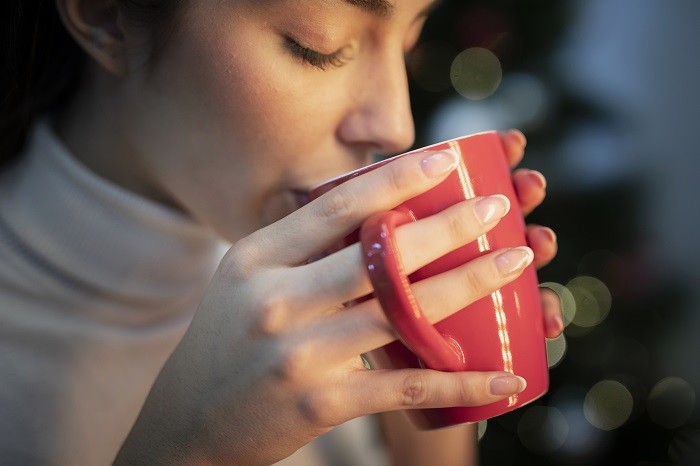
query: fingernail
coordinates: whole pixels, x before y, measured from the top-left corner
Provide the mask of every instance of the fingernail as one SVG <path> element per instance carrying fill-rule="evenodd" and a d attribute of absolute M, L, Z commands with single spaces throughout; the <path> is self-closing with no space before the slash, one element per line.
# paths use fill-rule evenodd
<path fill-rule="evenodd" d="M 516 140 L 523 148 L 527 145 L 527 140 L 523 133 L 519 130 L 515 129 L 510 129 L 508 132 L 509 136 Z"/>
<path fill-rule="evenodd" d="M 523 269 L 531 263 L 534 257 L 534 255 L 531 249 L 527 247 L 517 247 L 504 252 L 496 257 L 495 261 L 498 269 L 503 275 L 508 275 L 519 271 Z"/>
<path fill-rule="evenodd" d="M 512 375 L 510 376 L 502 376 L 494 377 L 489 383 L 489 390 L 492 395 L 510 395 L 522 392 L 526 387 L 527 383 L 523 377 Z"/>
<path fill-rule="evenodd" d="M 564 324 L 562 319 L 558 316 L 553 316 L 548 319 L 548 328 L 558 335 L 562 332 L 564 328 Z"/>
<path fill-rule="evenodd" d="M 547 227 L 543 227 L 541 231 L 546 236 L 548 241 L 552 243 L 556 243 L 557 242 L 557 238 L 556 234 L 552 229 Z"/>
<path fill-rule="evenodd" d="M 527 174 L 530 179 L 541 189 L 545 190 L 547 186 L 546 178 L 539 172 L 534 170 L 530 170 Z"/>
<path fill-rule="evenodd" d="M 436 178 L 455 169 L 458 163 L 458 155 L 453 151 L 443 151 L 439 152 L 433 153 L 424 158 L 421 162 L 421 166 L 426 176 L 430 178 Z"/>
<path fill-rule="evenodd" d="M 485 224 L 495 221 L 506 215 L 510 208 L 510 201 L 506 196 L 498 194 L 484 198 L 477 202 L 475 209 L 478 218 Z"/>

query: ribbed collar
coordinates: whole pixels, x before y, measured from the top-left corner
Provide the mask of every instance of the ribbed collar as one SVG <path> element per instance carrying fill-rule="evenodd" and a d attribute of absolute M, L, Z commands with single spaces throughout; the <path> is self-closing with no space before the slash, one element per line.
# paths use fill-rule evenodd
<path fill-rule="evenodd" d="M 125 298 L 150 300 L 165 298 L 208 280 L 227 245 L 208 230 L 180 213 L 130 192 L 94 174 L 71 155 L 54 133 L 45 119 L 36 124 L 23 155 L 16 164 L 0 173 L 0 225 L 13 240 L 21 253 L 59 279 L 100 292 L 113 293 Z"/>

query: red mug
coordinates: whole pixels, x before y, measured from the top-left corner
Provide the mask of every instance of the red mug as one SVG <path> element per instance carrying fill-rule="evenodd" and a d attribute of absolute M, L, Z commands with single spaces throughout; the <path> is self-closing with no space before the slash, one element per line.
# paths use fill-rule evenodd
<path fill-rule="evenodd" d="M 485 420 L 516 409 L 541 397 L 548 390 L 549 380 L 543 318 L 537 277 L 534 265 L 529 265 L 516 280 L 433 325 L 429 323 L 411 292 L 409 284 L 455 268 L 493 250 L 526 245 L 525 223 L 514 188 L 501 139 L 496 132 L 484 132 L 436 144 L 388 159 L 335 178 L 313 188 L 308 197 L 312 200 L 348 180 L 410 153 L 451 149 L 459 154 L 460 162 L 456 170 L 437 186 L 403 203 L 392 210 L 373 215 L 360 228 L 326 253 L 329 253 L 360 241 L 374 293 L 400 339 L 366 355 L 373 368 L 428 368 L 444 371 L 506 371 L 522 377 L 527 381 L 527 389 L 504 400 L 481 406 L 410 410 L 408 414 L 416 426 L 426 430 Z M 500 193 L 508 197 L 512 207 L 494 228 L 471 243 L 451 252 L 408 276 L 404 273 L 400 258 L 393 245 L 394 226 L 433 215 L 458 202 L 478 196 L 487 196 Z"/>

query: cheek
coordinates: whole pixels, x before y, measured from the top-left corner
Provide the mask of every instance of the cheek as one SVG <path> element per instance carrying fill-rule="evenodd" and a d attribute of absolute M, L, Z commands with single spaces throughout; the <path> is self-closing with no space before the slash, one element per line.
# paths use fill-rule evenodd
<path fill-rule="evenodd" d="M 221 129 L 227 137 L 234 136 L 240 148 L 268 160 L 293 148 L 293 154 L 307 153 L 334 135 L 335 120 L 334 109 L 323 103 L 329 99 L 324 93 L 312 90 L 312 86 L 297 63 L 279 51 L 279 47 L 258 42 L 246 43 L 246 37 L 234 36 L 220 36 L 219 41 L 206 43 L 206 48 L 195 55 L 199 58 L 199 88 L 206 103 L 204 107 L 206 118 Z"/>
<path fill-rule="evenodd" d="M 343 73 L 323 72 L 300 64 L 285 51 L 278 36 L 240 18 L 223 18 L 214 24 L 194 15 L 188 21 L 188 28 L 173 39 L 148 81 L 150 100 L 141 104 L 148 116 L 133 124 L 136 132 L 152 143 L 153 159 L 147 161 L 161 184 L 183 193 L 194 185 L 210 187 L 206 192 L 199 192 L 198 197 L 214 191 L 222 200 L 242 195 L 254 200 L 285 184 L 321 179 L 355 167 L 337 141 L 337 129 L 344 112 L 353 101 L 342 93 L 350 87 L 349 77 Z"/>

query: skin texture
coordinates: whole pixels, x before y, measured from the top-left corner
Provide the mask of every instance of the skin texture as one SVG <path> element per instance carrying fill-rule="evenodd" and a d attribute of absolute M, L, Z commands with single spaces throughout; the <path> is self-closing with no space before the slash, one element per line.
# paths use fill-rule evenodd
<path fill-rule="evenodd" d="M 106 0 L 58 0 L 66 27 L 94 60 L 78 95 L 55 118 L 56 129 L 74 154 L 92 170 L 126 188 L 177 209 L 207 225 L 234 244 L 221 263 L 186 335 L 163 369 L 117 460 L 116 464 L 268 464 L 285 457 L 338 424 L 361 415 L 416 408 L 489 403 L 524 389 L 519 380 L 506 373 L 444 373 L 428 370 L 366 371 L 359 356 L 396 338 L 374 299 L 337 313 L 342 303 L 371 291 L 357 245 L 305 266 L 305 260 L 355 229 L 370 214 L 390 208 L 440 182 L 453 168 L 448 155 L 415 154 L 355 179 L 294 212 L 290 193 L 370 162 L 373 153 L 390 154 L 408 149 L 414 136 L 403 56 L 418 38 L 429 0 L 401 0 L 387 14 L 375 15 L 341 0 L 189 1 L 174 32 L 155 59 L 151 54 L 149 33 L 132 25 Z M 486 222 L 479 215 L 490 200 L 479 197 L 397 230 L 397 242 L 408 273 L 479 236 L 497 224 L 498 216 Z M 414 285 L 414 293 L 431 320 L 436 321 L 516 278 L 528 261 L 515 271 L 499 271 L 498 264 L 506 251 L 497 251 L 458 268 Z M 465 464 L 476 459 L 473 426 L 426 434 L 415 432 L 394 415 L 383 422 L 389 447 L 409 443 L 425 454 L 447 451 L 443 464 Z M 527 214 L 544 200 L 546 183 L 541 174 L 521 168 L 512 174 L 522 208 Z M 536 266 L 546 265 L 556 254 L 556 238 L 549 228 L 529 226 L 528 235 Z M 555 337 L 563 329 L 558 301 L 549 294 L 543 301 L 547 337 Z M 501 134 L 513 167 L 524 157 L 525 137 L 517 130 Z M 326 55 L 340 51 L 334 62 L 322 66 L 305 61 L 290 40 Z M 459 293 L 440 293 L 448 283 L 460 282 Z M 426 248 L 426 233 L 433 239 Z"/>

